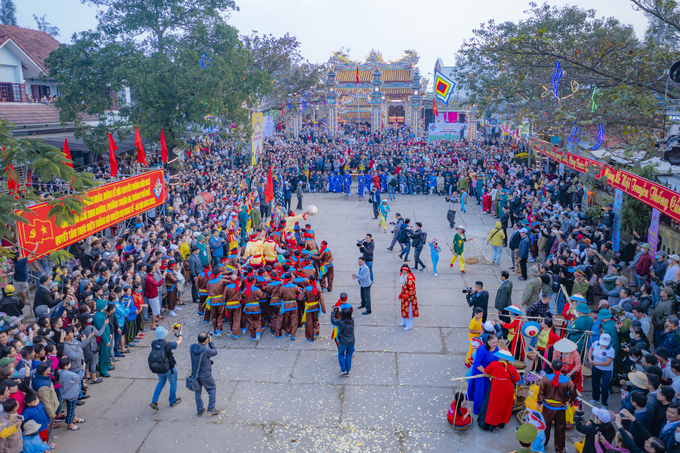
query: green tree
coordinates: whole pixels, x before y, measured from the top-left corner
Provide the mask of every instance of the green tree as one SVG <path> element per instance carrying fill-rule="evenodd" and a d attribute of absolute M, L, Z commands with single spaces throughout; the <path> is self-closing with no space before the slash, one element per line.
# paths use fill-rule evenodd
<path fill-rule="evenodd" d="M 271 88 L 271 76 L 253 66 L 253 58 L 239 38 L 237 30 L 226 23 L 226 18 L 235 7 L 231 0 L 94 0 L 87 3 L 104 9 L 98 15 L 99 24 L 96 30 L 82 33 L 74 37 L 72 44 L 55 50 L 46 61 L 51 76 L 59 82 L 61 95 L 56 102 L 63 122 L 76 122 L 76 136 L 82 136 L 94 151 L 105 152 L 107 132 L 117 132 L 119 136 L 128 134 L 132 125 L 138 125 L 143 135 L 157 143 L 161 127 L 165 132 L 169 147 L 181 146 L 181 139 L 188 131 L 214 125 L 216 121 L 222 124 L 249 124 L 249 111 L 241 107 L 257 93 L 267 93 Z M 78 118 L 84 113 L 99 115 L 101 124 L 93 128 L 85 126 Z M 128 103 L 119 95 L 128 86 L 132 93 L 132 102 Z M 118 97 L 119 112 L 112 112 L 113 97 Z M 231 128 L 224 128 L 226 134 Z"/>
<path fill-rule="evenodd" d="M 54 37 L 59 36 L 59 28 L 50 24 L 46 19 L 46 15 L 39 17 L 34 14 L 33 17 L 37 24 L 37 29 L 46 33 Z"/>
<path fill-rule="evenodd" d="M 13 0 L 0 0 L 0 23 L 7 25 L 17 26 L 16 11 L 16 6 Z"/>
<path fill-rule="evenodd" d="M 53 198 L 50 202 L 49 218 L 58 223 L 68 223 L 74 221 L 75 217 L 83 212 L 85 197 L 84 192 L 98 185 L 90 173 L 75 171 L 69 166 L 62 151 L 39 140 L 25 139 L 17 139 L 11 134 L 12 124 L 0 119 L 0 177 L 4 179 L 5 190 L 0 191 L 0 238 L 16 243 L 15 228 L 17 223 L 26 221 L 24 216 L 15 214 L 15 210 L 29 210 L 30 206 L 41 202 L 40 196 L 25 186 L 25 178 L 18 176 L 32 170 L 33 178 L 45 183 L 60 181 L 70 181 L 70 190 L 59 189 L 59 184 Z M 16 192 L 8 190 L 10 178 L 21 186 Z M 64 252 L 59 252 L 56 257 L 63 256 Z M 0 249 L 0 253 L 7 253 L 7 250 Z"/>
<path fill-rule="evenodd" d="M 568 135 L 575 125 L 592 137 L 600 124 L 604 125 L 608 136 L 619 141 L 627 152 L 643 150 L 654 154 L 655 131 L 663 127 L 663 105 L 667 87 L 662 73 L 678 55 L 668 45 L 651 40 L 639 40 L 630 26 L 622 24 L 617 19 L 597 17 L 595 10 L 585 10 L 574 6 L 558 7 L 531 3 L 527 18 L 516 22 L 497 23 L 490 21 L 474 31 L 474 37 L 463 45 L 457 63 L 458 79 L 482 111 L 501 114 L 516 123 L 529 122 L 538 133 L 546 135 Z M 557 71 L 561 77 L 554 93 L 552 80 Z M 676 100 L 680 93 L 671 90 L 669 97 Z M 560 70 L 555 69 L 559 61 Z"/>
<path fill-rule="evenodd" d="M 322 85 L 323 66 L 311 63 L 302 57 L 300 50 L 300 44 L 296 38 L 287 33 L 282 37 L 278 38 L 271 35 L 260 35 L 254 32 L 252 35 L 243 37 L 244 44 L 253 57 L 251 69 L 269 74 L 273 80 L 271 89 L 267 88 L 263 93 L 259 90 L 255 93 L 254 106 L 258 111 L 279 110 L 281 103 L 287 106 L 289 97 L 308 92 L 308 103 L 311 99 L 319 96 Z"/>

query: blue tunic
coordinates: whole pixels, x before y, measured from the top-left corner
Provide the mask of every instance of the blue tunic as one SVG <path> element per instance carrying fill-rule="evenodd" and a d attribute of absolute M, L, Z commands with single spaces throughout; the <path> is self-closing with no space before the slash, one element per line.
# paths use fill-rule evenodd
<path fill-rule="evenodd" d="M 473 401 L 473 413 L 478 415 L 481 410 L 490 381 L 487 377 L 468 380 L 468 392 L 467 396 L 468 400 Z M 497 346 L 494 351 L 488 351 L 485 346 L 481 346 L 476 350 L 474 363 L 471 368 L 471 375 L 474 376 L 484 374 L 477 369 L 481 366 L 484 370 L 491 362 L 498 360 L 492 353 L 499 351 Z"/>
<path fill-rule="evenodd" d="M 358 195 L 363 197 L 364 191 L 364 181 L 365 179 L 364 175 L 359 175 L 358 178 Z"/>

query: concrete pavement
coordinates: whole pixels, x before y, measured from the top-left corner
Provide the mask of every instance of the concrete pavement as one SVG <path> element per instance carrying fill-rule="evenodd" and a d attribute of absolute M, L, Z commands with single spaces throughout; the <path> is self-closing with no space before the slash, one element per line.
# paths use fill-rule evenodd
<path fill-rule="evenodd" d="M 470 310 L 461 291 L 480 279 L 490 293 L 490 308 L 500 283 L 497 274 L 510 266 L 509 255 L 504 252 L 502 266 L 469 265 L 462 276 L 457 265 L 452 269 L 447 265 L 452 255 L 444 243 L 450 243 L 454 233 L 448 226 L 444 196 L 400 196 L 391 205 L 392 212 L 422 223 L 429 239 L 438 238 L 442 249 L 437 278 L 433 274 L 427 245 L 421 257 L 428 267 L 426 271 L 415 273 L 420 315 L 415 321 L 413 330 L 406 332 L 400 326 L 398 245 L 392 253 L 386 250 L 393 236 L 380 230 L 366 199 L 342 194 L 307 194 L 303 205 L 315 204 L 320 214 L 309 219 L 319 241 L 326 239 L 334 254 L 335 280 L 333 293 L 324 293 L 329 314 L 321 315 L 321 335 L 311 344 L 301 333 L 295 341 L 274 338 L 267 329 L 259 342 L 252 341 L 247 333 L 237 341 L 225 338 L 215 340 L 219 350 L 213 369 L 218 388 L 218 416 L 197 418 L 193 393 L 185 388 L 184 379 L 190 374 L 188 350 L 199 332 L 211 330 L 209 325 L 198 321 L 193 303 L 186 304 L 179 317 L 165 320 L 185 323 L 185 342 L 176 353 L 179 371 L 178 394 L 184 401 L 173 409 L 168 406 L 168 386 L 163 391 L 157 412 L 148 407 L 157 379 L 148 369 L 147 358 L 152 332 L 122 360 L 104 383 L 90 386 L 92 396 L 76 413 L 88 420 L 77 433 L 57 429 L 59 451 L 96 453 L 192 451 L 227 452 L 449 452 L 474 447 L 476 452 L 510 452 L 518 447 L 513 431 L 518 425 L 515 416 L 504 430 L 492 434 L 475 427 L 467 431 L 452 431 L 445 418 L 455 390 L 449 377 L 463 375 Z M 354 242 L 371 232 L 376 242 L 372 295 L 373 315 L 363 317 L 356 308 L 356 346 L 350 379 L 340 378 L 335 345 L 331 340 L 330 309 L 344 290 L 355 307 L 359 304 L 359 285 L 350 278 L 357 268 L 358 249 Z M 467 214 L 458 214 L 457 218 L 481 246 L 496 220 L 470 204 Z M 525 284 L 512 277 L 514 285 L 513 301 L 519 304 Z M 567 439 L 571 450 L 576 436 L 570 432 Z M 490 247 L 482 248 L 490 260 Z"/>

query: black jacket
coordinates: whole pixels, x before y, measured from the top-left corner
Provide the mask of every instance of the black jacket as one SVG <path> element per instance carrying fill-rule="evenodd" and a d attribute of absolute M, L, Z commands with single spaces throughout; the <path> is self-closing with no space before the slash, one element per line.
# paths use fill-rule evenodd
<path fill-rule="evenodd" d="M 209 359 L 217 355 L 218 351 L 211 341 L 207 346 L 199 343 L 193 344 L 191 345 L 190 350 L 192 373 L 198 370 L 194 375 L 199 379 L 207 379 L 212 378 L 212 361 Z M 199 360 L 203 352 L 203 357 L 199 367 Z"/>
<path fill-rule="evenodd" d="M 50 309 L 54 307 L 59 303 L 57 300 L 53 299 L 50 290 L 41 284 L 37 289 L 34 298 L 34 305 L 33 309 L 35 313 L 36 308 L 40 306 L 45 305 Z"/>
<path fill-rule="evenodd" d="M 5 313 L 9 316 L 22 316 L 22 311 L 25 305 L 20 297 L 16 296 L 8 296 L 0 299 L 0 311 Z"/>
<path fill-rule="evenodd" d="M 369 243 L 364 243 L 364 245 L 360 247 L 360 251 L 362 252 L 364 261 L 373 261 L 374 257 L 375 242 L 373 240 Z"/>
<path fill-rule="evenodd" d="M 410 236 L 412 240 L 411 244 L 413 248 L 417 248 L 422 247 L 424 246 L 423 239 L 423 233 L 424 233 L 422 229 L 416 229 L 409 232 L 409 236 Z"/>
<path fill-rule="evenodd" d="M 339 344 L 347 346 L 355 344 L 354 329 L 354 321 L 348 321 L 340 319 L 335 319 L 335 314 L 333 311 L 330 316 L 331 322 L 333 325 L 338 326 L 338 332 L 337 339 Z"/>
<path fill-rule="evenodd" d="M 467 294 L 467 302 L 470 307 L 474 308 L 479 307 L 484 310 L 483 318 L 483 322 L 486 322 L 488 311 L 488 307 L 489 293 L 484 290 L 471 294 Z"/>

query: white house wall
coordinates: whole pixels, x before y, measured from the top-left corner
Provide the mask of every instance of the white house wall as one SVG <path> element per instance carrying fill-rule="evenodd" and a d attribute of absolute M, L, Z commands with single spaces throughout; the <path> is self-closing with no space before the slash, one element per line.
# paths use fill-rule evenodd
<path fill-rule="evenodd" d="M 0 47 L 0 82 L 11 83 L 22 83 L 23 77 L 22 62 L 13 52 L 9 50 L 7 46 Z"/>

